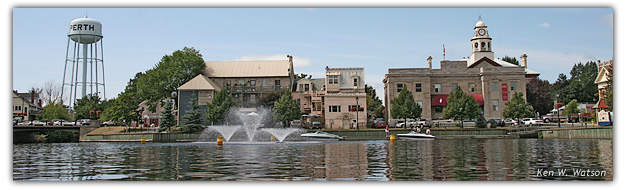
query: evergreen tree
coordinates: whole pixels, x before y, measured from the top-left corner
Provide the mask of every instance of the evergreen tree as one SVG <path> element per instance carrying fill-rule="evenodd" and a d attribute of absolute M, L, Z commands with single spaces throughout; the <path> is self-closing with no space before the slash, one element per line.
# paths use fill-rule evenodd
<path fill-rule="evenodd" d="M 220 121 L 224 120 L 230 109 L 232 107 L 236 105 L 236 103 L 234 99 L 227 89 L 223 90 L 222 90 L 215 94 L 214 98 L 213 98 L 211 103 L 207 105 L 206 117 L 208 122 L 212 123 L 210 124 L 220 123 Z"/>
<path fill-rule="evenodd" d="M 176 121 L 172 112 L 172 103 L 168 101 L 169 102 L 163 102 L 163 109 L 161 113 L 160 114 L 161 117 L 159 127 L 159 132 L 169 130 L 171 129 L 171 127 L 176 125 Z"/>
<path fill-rule="evenodd" d="M 469 96 L 458 86 L 454 91 L 450 93 L 449 97 L 447 99 L 447 106 L 443 109 L 444 118 L 449 119 L 459 120 L 461 122 L 461 126 L 463 129 L 463 120 L 468 119 L 475 119 L 479 117 L 480 113 L 479 105 L 474 99 L 473 97 Z"/>
<path fill-rule="evenodd" d="M 503 116 L 506 118 L 510 118 L 515 119 L 519 121 L 521 119 L 519 118 L 533 117 L 534 115 L 534 111 L 532 106 L 526 102 L 525 101 L 521 92 L 516 92 L 511 100 L 505 103 L 505 107 L 503 111 Z"/>
<path fill-rule="evenodd" d="M 398 96 L 391 101 L 391 113 L 390 111 L 392 117 L 398 119 L 404 119 L 405 125 L 404 127 L 407 127 L 407 118 L 412 118 L 416 119 L 421 117 L 422 109 L 418 103 L 414 101 L 413 95 L 409 91 L 405 86 L 401 91 Z"/>
<path fill-rule="evenodd" d="M 506 57 L 501 58 L 501 60 L 508 62 L 515 65 L 520 65 L 519 61 L 514 57 L 504 56 Z"/>
<path fill-rule="evenodd" d="M 283 123 L 283 126 L 288 126 L 289 122 L 290 121 L 299 119 L 301 116 L 300 107 L 297 101 L 293 99 L 292 98 L 291 91 L 287 90 L 283 92 L 283 93 L 279 99 L 279 100 L 274 103 L 273 115 L 274 119 L 275 119 Z"/>
<path fill-rule="evenodd" d="M 182 118 L 182 126 L 181 128 L 183 133 L 191 133 L 196 132 L 202 130 L 202 116 L 201 112 L 200 107 L 196 98 L 192 98 L 189 103 L 191 105 L 192 109 L 185 112 L 185 113 Z"/>

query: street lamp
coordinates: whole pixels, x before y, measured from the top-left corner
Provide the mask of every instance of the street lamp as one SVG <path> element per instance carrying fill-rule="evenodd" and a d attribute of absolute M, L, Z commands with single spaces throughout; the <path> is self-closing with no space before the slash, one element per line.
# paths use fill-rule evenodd
<path fill-rule="evenodd" d="M 358 96 L 354 97 L 356 98 L 356 126 L 358 132 L 359 129 L 359 124 L 358 126 L 359 119 L 358 121 L 359 111 L 359 107 L 360 107 L 358 102 L 359 98 Z"/>

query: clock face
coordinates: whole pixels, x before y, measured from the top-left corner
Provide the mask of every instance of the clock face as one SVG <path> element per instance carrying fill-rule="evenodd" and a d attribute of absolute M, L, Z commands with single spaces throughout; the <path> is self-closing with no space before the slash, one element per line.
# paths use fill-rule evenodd
<path fill-rule="evenodd" d="M 484 29 L 480 29 L 478 32 L 480 36 L 481 34 L 481 36 L 485 35 L 486 31 Z"/>

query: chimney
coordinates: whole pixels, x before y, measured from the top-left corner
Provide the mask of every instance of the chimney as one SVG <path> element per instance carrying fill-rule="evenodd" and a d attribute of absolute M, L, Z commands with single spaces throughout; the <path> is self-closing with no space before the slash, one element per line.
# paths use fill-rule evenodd
<path fill-rule="evenodd" d="M 527 68 L 527 56 L 528 55 L 524 54 L 520 57 L 521 59 L 521 67 L 523 68 Z"/>
<path fill-rule="evenodd" d="M 428 65 L 428 69 L 431 70 L 432 68 L 432 58 L 430 55 L 427 59 Z"/>
<path fill-rule="evenodd" d="M 289 60 L 289 62 L 292 62 L 293 60 L 293 56 L 289 55 L 287 55 L 287 56 Z"/>

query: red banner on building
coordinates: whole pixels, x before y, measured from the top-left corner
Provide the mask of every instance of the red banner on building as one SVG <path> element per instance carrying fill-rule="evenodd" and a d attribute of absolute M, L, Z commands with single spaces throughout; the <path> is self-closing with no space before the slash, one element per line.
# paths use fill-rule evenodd
<path fill-rule="evenodd" d="M 508 94 L 507 83 L 502 83 L 502 97 L 503 101 L 508 101 Z"/>

